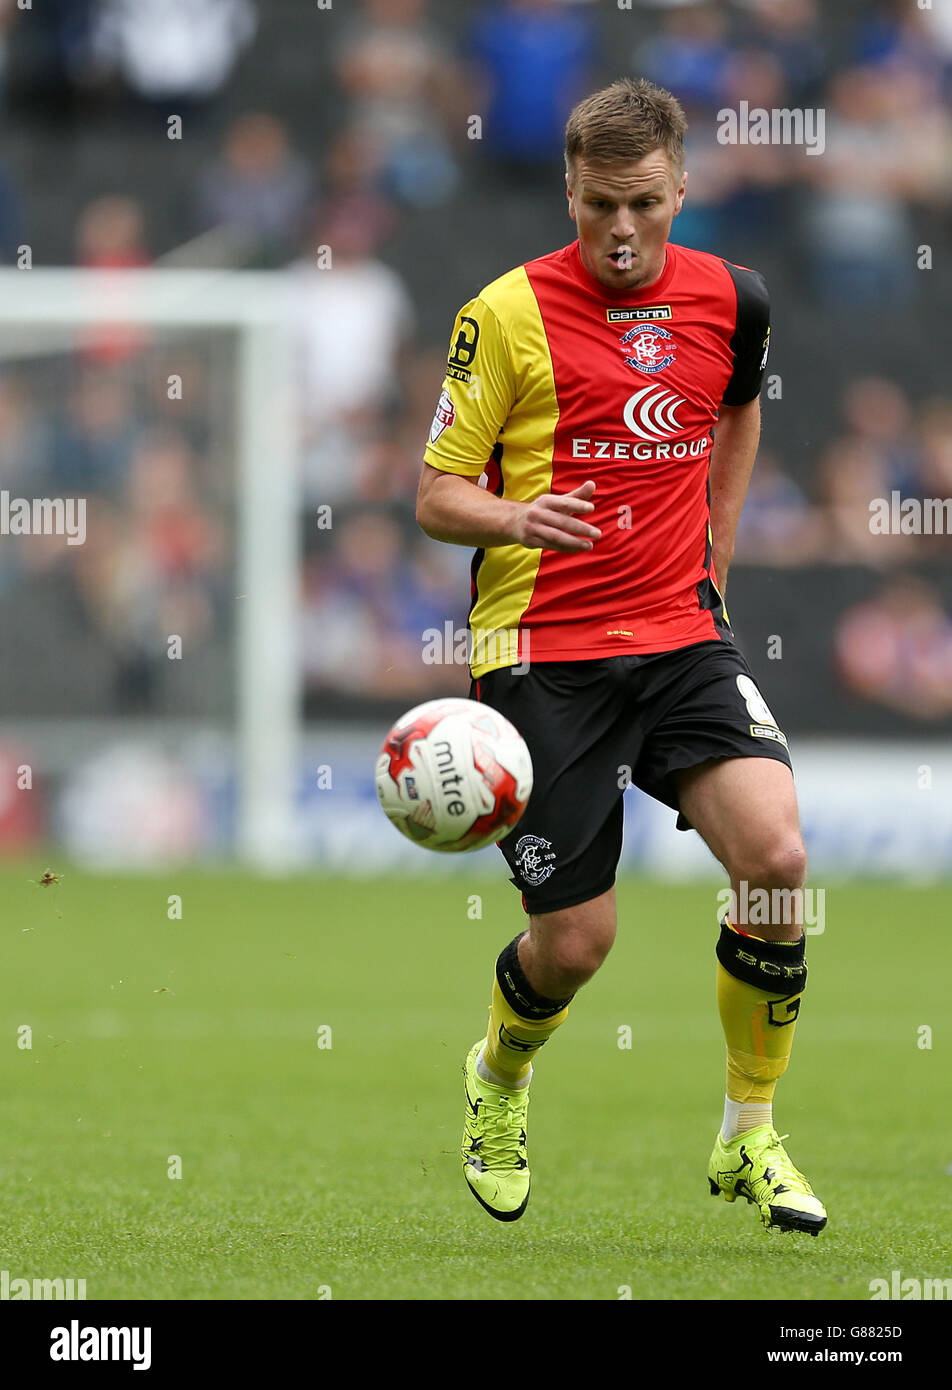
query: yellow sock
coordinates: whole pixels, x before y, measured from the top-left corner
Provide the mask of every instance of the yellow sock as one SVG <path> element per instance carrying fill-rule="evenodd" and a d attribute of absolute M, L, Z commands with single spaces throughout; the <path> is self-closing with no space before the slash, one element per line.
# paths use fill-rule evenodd
<path fill-rule="evenodd" d="M 801 994 L 786 996 L 767 993 L 735 978 L 718 963 L 717 970 L 717 989 L 718 1007 L 727 1044 L 727 1095 L 731 1100 L 744 1103 L 767 1103 L 772 1101 L 777 1081 L 787 1068 L 792 1048 Z"/>
<path fill-rule="evenodd" d="M 735 930 L 725 920 L 718 945 L 717 988 L 718 1007 L 727 1045 L 727 1098 L 736 1103 L 768 1106 L 772 1101 L 777 1081 L 786 1070 L 791 1054 L 799 1008 L 806 979 L 803 936 L 796 942 L 769 942 Z"/>
<path fill-rule="evenodd" d="M 497 979 L 494 979 L 487 1042 L 484 1052 L 484 1060 L 490 1071 L 508 1086 L 516 1086 L 530 1074 L 532 1057 L 564 1021 L 568 1012 L 567 1002 L 557 1013 L 544 1019 L 530 1020 L 517 1013 L 505 997 Z"/>

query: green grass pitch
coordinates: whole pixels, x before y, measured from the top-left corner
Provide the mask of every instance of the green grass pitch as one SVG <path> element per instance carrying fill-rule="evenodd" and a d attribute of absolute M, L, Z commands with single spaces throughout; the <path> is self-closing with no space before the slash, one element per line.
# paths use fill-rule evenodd
<path fill-rule="evenodd" d="M 172 872 L 157 876 L 90 876 L 68 867 L 59 886 L 35 886 L 45 863 L 5 867 L 0 1025 L 0 1266 L 13 1278 L 86 1278 L 88 1299 L 525 1299 L 775 1299 L 867 1299 L 873 1277 L 952 1277 L 947 1238 L 952 1197 L 950 937 L 952 886 L 826 885 L 826 933 L 809 938 L 810 979 L 790 1070 L 778 1089 L 777 1126 L 831 1213 L 820 1238 L 764 1233 L 753 1207 L 709 1197 L 705 1170 L 723 1099 L 723 1046 L 714 1001 L 715 883 L 679 887 L 632 879 L 619 883 L 620 931 L 613 953 L 538 1061 L 529 1116 L 534 1191 L 525 1218 L 511 1226 L 492 1222 L 465 1188 L 456 1154 L 462 1120 L 461 1059 L 485 1022 L 494 957 L 523 923 L 517 893 L 503 880 L 264 880 L 242 875 Z M 168 895 L 181 895 L 182 919 L 168 918 Z M 473 918 L 469 895 L 480 894 L 482 918 Z"/>

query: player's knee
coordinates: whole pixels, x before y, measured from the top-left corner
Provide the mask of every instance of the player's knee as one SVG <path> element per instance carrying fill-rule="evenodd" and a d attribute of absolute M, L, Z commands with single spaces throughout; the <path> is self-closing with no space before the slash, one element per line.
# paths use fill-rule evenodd
<path fill-rule="evenodd" d="M 537 944 L 532 954 L 532 961 L 540 980 L 544 976 L 548 989 L 540 986 L 541 992 L 560 997 L 573 993 L 592 978 L 608 955 L 615 936 L 614 923 L 589 923 L 574 925 L 561 923 L 558 931 L 552 931 L 551 926 L 536 938 Z"/>
<path fill-rule="evenodd" d="M 559 982 L 557 993 L 561 997 L 573 994 L 589 981 L 597 971 L 604 959 L 591 954 L 558 952 L 550 962 L 550 968 L 553 975 Z"/>
<path fill-rule="evenodd" d="M 553 944 L 551 956 L 552 965 L 564 979 L 572 981 L 574 988 L 578 988 L 592 978 L 607 957 L 614 939 L 614 929 L 604 928 L 600 930 L 589 930 L 569 933 L 562 936 Z"/>
<path fill-rule="evenodd" d="M 769 842 L 758 848 L 753 855 L 749 856 L 736 875 L 738 879 L 746 880 L 751 887 L 790 889 L 801 888 L 806 878 L 807 864 L 806 852 L 801 839 L 797 836 L 793 838 L 784 838 Z"/>

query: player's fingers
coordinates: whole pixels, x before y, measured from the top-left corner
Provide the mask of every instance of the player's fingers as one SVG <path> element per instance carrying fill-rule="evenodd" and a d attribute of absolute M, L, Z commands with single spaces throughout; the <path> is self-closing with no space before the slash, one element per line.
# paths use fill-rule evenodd
<path fill-rule="evenodd" d="M 588 480 L 566 495 L 570 497 L 578 497 L 586 500 L 590 499 L 596 489 L 596 483 L 592 480 Z"/>
<path fill-rule="evenodd" d="M 588 514 L 594 510 L 594 503 L 570 494 L 549 494 L 536 500 L 544 505 L 558 511 L 577 515 Z"/>
<path fill-rule="evenodd" d="M 566 514 L 557 509 L 542 507 L 530 516 L 530 523 L 534 525 L 541 525 L 560 530 L 572 535 L 587 538 L 594 541 L 601 538 L 601 531 L 596 527 L 574 516 Z"/>
<path fill-rule="evenodd" d="M 575 537 L 560 529 L 542 524 L 536 524 L 532 528 L 528 538 L 531 542 L 530 548 L 549 549 L 567 553 L 592 550 L 593 541 L 581 536 Z"/>

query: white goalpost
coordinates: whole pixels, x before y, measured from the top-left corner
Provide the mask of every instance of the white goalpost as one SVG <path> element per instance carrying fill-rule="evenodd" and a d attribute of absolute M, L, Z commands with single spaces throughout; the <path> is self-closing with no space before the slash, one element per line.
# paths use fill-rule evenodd
<path fill-rule="evenodd" d="M 236 709 L 235 750 L 239 785 L 236 848 L 241 859 L 263 871 L 277 871 L 295 862 L 293 802 L 300 740 L 295 608 L 298 565 L 296 378 L 289 291 L 281 275 L 260 272 L 153 270 L 107 272 L 66 269 L 0 270 L 0 364 L 28 363 L 51 353 L 73 350 L 84 331 L 130 326 L 144 330 L 230 331 L 236 337 L 236 376 L 229 394 L 234 402 L 237 594 Z"/>

